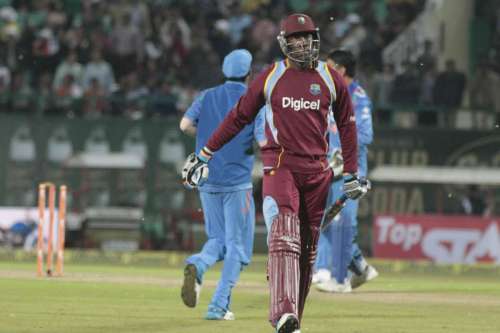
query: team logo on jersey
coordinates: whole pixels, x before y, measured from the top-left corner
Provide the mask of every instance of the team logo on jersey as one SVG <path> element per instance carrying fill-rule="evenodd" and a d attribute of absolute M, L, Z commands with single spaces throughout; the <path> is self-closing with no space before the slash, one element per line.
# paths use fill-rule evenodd
<path fill-rule="evenodd" d="M 359 86 L 354 90 L 354 94 L 359 97 L 366 97 L 366 93 L 363 88 L 362 88 Z"/>
<path fill-rule="evenodd" d="M 371 118 L 370 109 L 370 108 L 366 106 L 366 107 L 363 108 L 361 114 L 361 119 L 367 119 Z"/>
<path fill-rule="evenodd" d="M 310 87 L 310 93 L 313 95 L 317 95 L 321 93 L 321 88 L 319 84 L 311 84 Z"/>
<path fill-rule="evenodd" d="M 283 97 L 282 100 L 282 107 L 285 108 L 290 108 L 297 112 L 301 110 L 308 110 L 319 111 L 320 109 L 320 101 L 319 99 L 314 101 L 305 100 L 304 98 L 296 99 L 292 97 Z"/>

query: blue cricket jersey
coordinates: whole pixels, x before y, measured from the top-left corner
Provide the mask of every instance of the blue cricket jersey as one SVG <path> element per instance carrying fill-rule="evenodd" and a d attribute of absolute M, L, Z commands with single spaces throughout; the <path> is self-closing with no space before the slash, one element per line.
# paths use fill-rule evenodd
<path fill-rule="evenodd" d="M 253 124 L 248 125 L 234 138 L 214 155 L 209 162 L 209 179 L 198 190 L 205 192 L 230 192 L 252 188 L 251 175 L 254 161 L 253 148 L 254 137 L 260 139 L 264 132 L 264 116 L 260 112 Z M 209 138 L 240 98 L 246 91 L 246 85 L 240 82 L 226 81 L 224 84 L 202 91 L 186 112 L 184 116 L 190 119 L 197 128 L 196 139 L 196 150 L 197 154 L 205 146 Z"/>
<path fill-rule="evenodd" d="M 370 99 L 363 88 L 359 84 L 356 80 L 349 85 L 348 89 L 352 102 L 356 120 L 358 148 L 358 176 L 363 177 L 367 176 L 368 167 L 367 163 L 368 145 L 372 143 L 373 139 L 372 112 L 372 104 Z M 330 158 L 333 151 L 340 148 L 340 141 L 336 125 L 332 116 L 330 116 L 329 133 L 329 150 L 328 155 Z"/>

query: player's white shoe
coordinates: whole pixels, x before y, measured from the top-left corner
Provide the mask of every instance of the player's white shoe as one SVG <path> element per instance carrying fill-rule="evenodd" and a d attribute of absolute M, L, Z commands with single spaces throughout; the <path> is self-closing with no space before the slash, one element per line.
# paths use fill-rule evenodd
<path fill-rule="evenodd" d="M 300 333 L 299 325 L 299 321 L 297 317 L 292 313 L 286 313 L 281 316 L 281 317 L 276 326 L 276 333 Z"/>
<path fill-rule="evenodd" d="M 224 316 L 223 319 L 224 320 L 235 320 L 235 316 L 234 313 L 230 312 L 232 311 L 227 311 Z"/>
<path fill-rule="evenodd" d="M 209 305 L 207 313 L 205 317 L 205 319 L 210 320 L 229 320 L 227 321 L 235 320 L 235 314 L 228 310 L 227 311 L 221 308 L 215 306 Z"/>
<path fill-rule="evenodd" d="M 323 282 L 316 285 L 317 290 L 324 292 L 337 293 L 348 293 L 352 292 L 352 288 L 349 279 L 346 278 L 343 284 L 339 283 L 334 279 L 331 279 L 328 281 Z"/>
<path fill-rule="evenodd" d="M 365 283 L 376 278 L 379 274 L 377 270 L 372 266 L 371 265 L 367 265 L 365 269 L 361 275 L 359 275 L 353 274 L 351 278 L 351 285 L 353 289 L 355 289 L 359 287 Z"/>
<path fill-rule="evenodd" d="M 181 293 L 181 297 L 185 305 L 189 307 L 194 307 L 197 305 L 199 297 L 201 290 L 201 284 L 197 280 L 197 271 L 196 266 L 192 264 L 187 264 L 184 270 L 184 279 L 182 288 Z"/>
<path fill-rule="evenodd" d="M 329 270 L 325 269 L 320 269 L 312 275 L 312 284 L 316 284 L 325 282 L 330 280 L 331 278 L 331 274 Z"/>

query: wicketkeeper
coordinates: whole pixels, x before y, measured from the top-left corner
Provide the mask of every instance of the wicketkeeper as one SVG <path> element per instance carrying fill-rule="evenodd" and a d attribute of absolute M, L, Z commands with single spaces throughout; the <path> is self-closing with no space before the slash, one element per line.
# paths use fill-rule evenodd
<path fill-rule="evenodd" d="M 224 261 L 221 277 L 208 308 L 205 319 L 214 320 L 234 320 L 235 316 L 231 310 L 231 293 L 239 278 L 241 272 L 250 262 L 253 250 L 255 213 L 251 175 L 254 161 L 253 148 L 254 138 L 262 145 L 265 140 L 263 136 L 264 116 L 258 116 L 256 121 L 248 124 L 235 139 L 222 150 L 210 163 L 211 171 L 207 178 L 208 169 L 196 169 L 198 159 L 194 153 L 189 156 L 183 171 L 183 179 L 186 187 L 198 187 L 204 215 L 204 222 L 207 239 L 201 251 L 187 258 L 181 295 L 183 302 L 189 307 L 196 307 L 205 272 L 218 261 Z M 196 151 L 200 150 L 246 90 L 250 75 L 252 56 L 247 50 L 237 49 L 228 54 L 224 59 L 222 68 L 226 81 L 221 85 L 202 91 L 182 118 L 180 126 L 183 131 L 196 134 Z M 206 180 L 202 185 L 200 179 Z"/>

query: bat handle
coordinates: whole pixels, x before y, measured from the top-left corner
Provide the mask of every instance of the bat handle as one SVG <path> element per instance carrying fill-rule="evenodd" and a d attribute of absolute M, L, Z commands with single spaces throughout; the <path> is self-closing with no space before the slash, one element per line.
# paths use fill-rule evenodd
<path fill-rule="evenodd" d="M 340 198 L 335 201 L 335 203 L 328 208 L 325 214 L 324 220 L 322 224 L 321 229 L 322 231 L 325 230 L 328 225 L 332 222 L 335 217 L 340 211 L 344 206 L 348 198 L 346 194 L 343 194 Z"/>
<path fill-rule="evenodd" d="M 344 193 L 343 193 L 340 198 L 336 200 L 334 204 L 329 207 L 325 212 L 324 219 L 321 226 L 321 231 L 323 231 L 331 224 L 333 220 L 336 216 L 342 209 L 345 205 L 345 202 L 350 198 Z M 369 191 L 371 188 L 371 182 L 366 179 L 362 181 L 362 186 L 365 193 Z"/>

